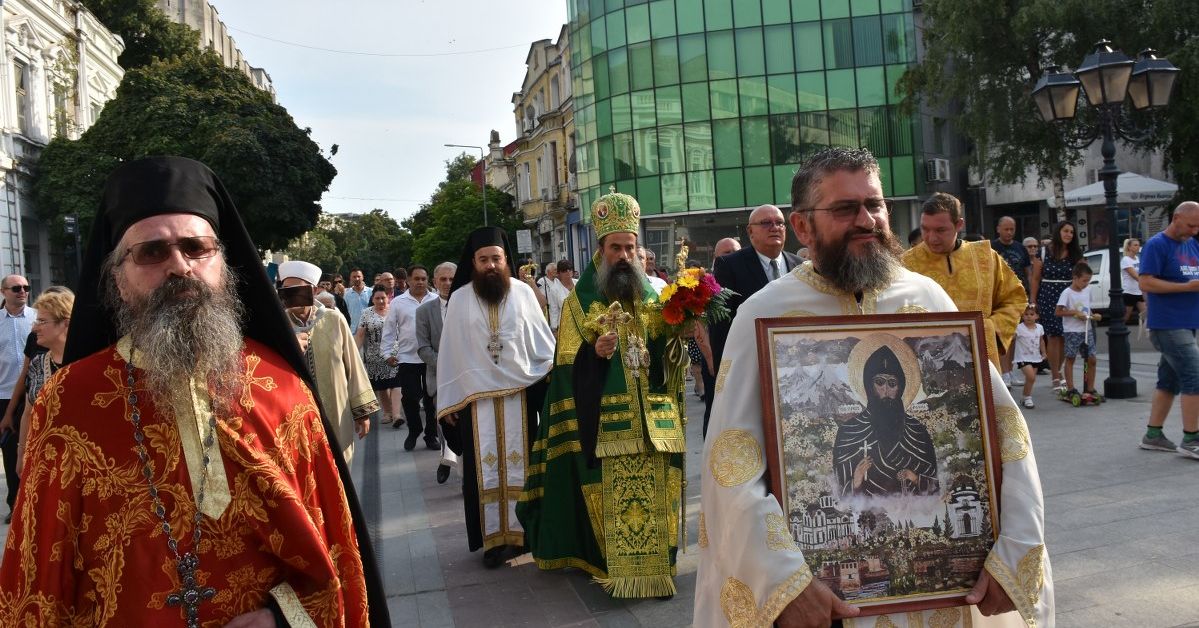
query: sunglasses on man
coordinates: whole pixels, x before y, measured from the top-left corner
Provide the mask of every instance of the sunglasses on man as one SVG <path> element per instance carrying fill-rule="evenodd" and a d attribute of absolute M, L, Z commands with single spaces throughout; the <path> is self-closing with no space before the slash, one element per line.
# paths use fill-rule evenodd
<path fill-rule="evenodd" d="M 126 249 L 125 256 L 138 265 L 154 265 L 166 261 L 170 256 L 172 248 L 177 248 L 184 257 L 191 260 L 198 260 L 213 257 L 220 249 L 220 244 L 214 236 L 194 236 L 181 238 L 174 241 L 162 239 L 146 241 L 135 244 Z"/>
<path fill-rule="evenodd" d="M 15 285 L 8 288 L 8 289 L 15 293 L 20 293 L 25 292 L 27 293 L 31 291 L 31 287 L 28 285 Z"/>

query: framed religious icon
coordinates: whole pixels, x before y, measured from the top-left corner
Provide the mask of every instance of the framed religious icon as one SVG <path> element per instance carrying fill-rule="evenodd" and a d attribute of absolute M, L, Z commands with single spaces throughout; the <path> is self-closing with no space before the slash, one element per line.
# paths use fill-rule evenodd
<path fill-rule="evenodd" d="M 867 615 L 960 605 L 974 583 L 998 534 L 998 500 L 1001 470 L 983 322 L 980 314 L 955 312 L 838 317 L 794 317 L 757 320 L 769 487 L 781 504 L 789 530 L 816 578 Z"/>

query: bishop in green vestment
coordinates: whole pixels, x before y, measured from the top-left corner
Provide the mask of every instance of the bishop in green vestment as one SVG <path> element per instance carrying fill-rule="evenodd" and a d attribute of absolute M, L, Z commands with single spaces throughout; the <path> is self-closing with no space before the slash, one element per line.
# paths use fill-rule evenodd
<path fill-rule="evenodd" d="M 663 597 L 673 595 L 685 443 L 679 400 L 683 390 L 667 386 L 664 367 L 665 339 L 648 339 L 645 321 L 646 307 L 657 298 L 636 258 L 639 206 L 631 196 L 615 193 L 603 196 L 592 206 L 592 220 L 601 249 L 582 275 L 563 306 L 550 384 L 517 513 L 526 532 L 526 543 L 541 569 L 573 567 L 586 571 L 614 597 Z"/>

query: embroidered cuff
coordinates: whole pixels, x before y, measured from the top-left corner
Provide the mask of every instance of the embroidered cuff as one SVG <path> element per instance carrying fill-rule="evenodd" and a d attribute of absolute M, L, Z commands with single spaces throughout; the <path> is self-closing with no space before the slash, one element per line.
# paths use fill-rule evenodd
<path fill-rule="evenodd" d="M 306 611 L 293 588 L 288 583 L 284 582 L 271 589 L 269 593 L 277 604 L 286 624 L 292 628 L 316 628 L 315 624 Z"/>

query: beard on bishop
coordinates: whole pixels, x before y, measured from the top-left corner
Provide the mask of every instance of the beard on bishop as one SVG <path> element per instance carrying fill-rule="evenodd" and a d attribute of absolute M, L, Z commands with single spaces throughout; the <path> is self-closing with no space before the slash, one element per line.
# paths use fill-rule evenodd
<path fill-rule="evenodd" d="M 155 406 L 179 413 L 192 405 L 191 382 L 193 377 L 207 383 L 215 411 L 220 415 L 228 412 L 241 388 L 244 372 L 242 322 L 245 310 L 236 294 L 237 279 L 232 270 L 225 264 L 219 286 L 213 287 L 201 279 L 179 276 L 170 277 L 154 290 L 143 294 L 128 293 L 123 298 L 117 285 L 125 281 L 119 266 L 107 274 L 109 281 L 105 294 L 108 308 L 112 311 L 120 333 L 130 338 L 138 367 L 138 387 L 147 390 Z"/>
<path fill-rule="evenodd" d="M 494 268 L 480 271 L 477 267 L 472 270 L 472 276 L 471 285 L 476 295 L 487 304 L 498 305 L 506 298 L 511 286 L 511 273 L 507 265 L 501 264 Z"/>
<path fill-rule="evenodd" d="M 596 282 L 598 290 L 611 302 L 625 302 L 636 303 L 641 301 L 645 298 L 644 285 L 646 278 L 644 268 L 639 261 L 631 261 L 625 259 L 621 259 L 612 264 L 601 258 L 600 263 L 596 269 Z"/>

